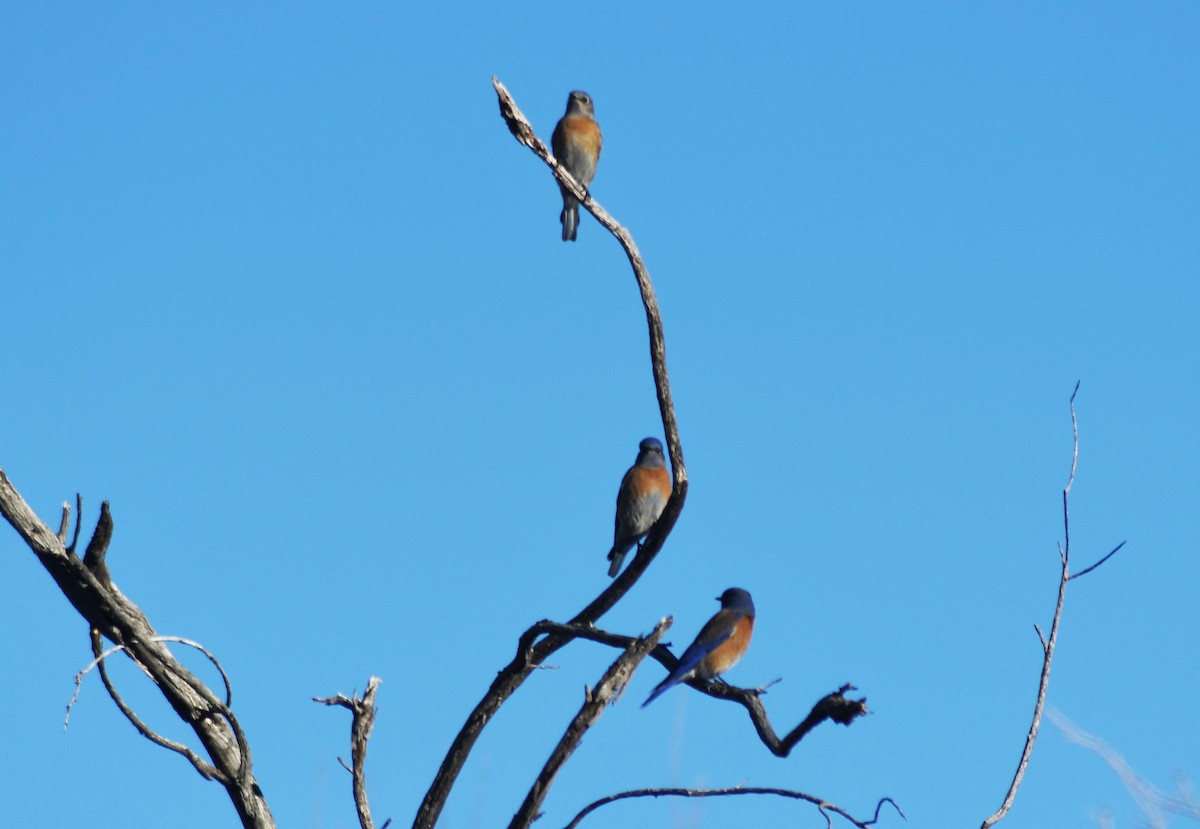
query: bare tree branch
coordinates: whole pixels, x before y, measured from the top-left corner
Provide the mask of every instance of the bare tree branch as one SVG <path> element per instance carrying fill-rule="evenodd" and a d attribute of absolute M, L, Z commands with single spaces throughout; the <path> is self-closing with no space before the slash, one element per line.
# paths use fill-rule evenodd
<path fill-rule="evenodd" d="M 865 699 L 848 699 L 843 695 L 856 689 L 848 683 L 818 701 L 805 719 L 782 739 L 778 737 L 770 722 L 760 697 L 766 692 L 763 688 L 739 688 L 721 680 L 706 681 L 694 678 L 685 684 L 713 698 L 738 703 L 746 709 L 760 738 L 770 751 L 777 756 L 784 757 L 815 727 L 826 719 L 847 726 L 855 719 L 868 713 Z M 589 625 L 562 625 L 545 619 L 530 628 L 522 639 L 529 641 L 541 634 L 558 633 L 575 638 L 580 638 L 618 648 L 627 648 L 638 639 L 608 632 Z M 658 645 L 650 655 L 669 672 L 678 667 L 678 660 L 665 645 Z"/>
<path fill-rule="evenodd" d="M 126 650 L 126 645 L 117 645 L 102 652 L 101 641 L 98 630 L 92 629 L 92 646 L 95 659 L 75 675 L 75 690 L 67 706 L 67 713 L 63 723 L 66 731 L 72 709 L 80 694 L 83 678 L 94 668 L 99 666 L 101 673 L 105 674 L 105 659 L 115 653 Z M 158 636 L 153 640 L 159 642 L 171 642 L 183 644 L 198 650 L 205 655 L 216 668 L 222 677 L 226 692 L 225 707 L 232 706 L 232 689 L 228 675 L 214 655 L 199 643 L 178 636 Z M 153 679 L 143 666 L 137 665 L 141 670 Z"/>
<path fill-rule="evenodd" d="M 99 581 L 106 584 L 111 583 L 111 578 L 105 560 L 108 546 L 111 540 L 113 529 L 113 522 L 107 501 L 102 501 L 100 518 L 87 547 L 83 560 L 84 565 L 95 574 Z"/>
<path fill-rule="evenodd" d="M 665 434 L 673 467 L 675 491 L 686 486 L 687 478 L 667 373 L 663 327 L 654 289 L 639 250 L 630 233 L 612 218 L 568 172 L 554 159 L 546 145 L 535 134 L 532 126 L 517 106 L 510 93 L 498 79 L 493 76 L 492 83 L 497 95 L 501 114 L 512 134 L 549 166 L 557 181 L 569 190 L 580 202 L 619 242 L 627 255 L 637 281 L 645 309 L 650 336 L 651 363 Z"/>
<path fill-rule="evenodd" d="M 670 796 L 703 798 L 745 795 L 772 795 L 804 801 L 817 806 L 830 825 L 829 812 L 837 814 L 859 829 L 866 829 L 878 821 L 880 810 L 885 803 L 890 804 L 903 818 L 904 814 L 892 799 L 886 797 L 879 800 L 876 806 L 874 816 L 871 820 L 860 820 L 836 805 L 817 797 L 802 792 L 778 788 L 740 786 L 721 789 L 653 788 L 627 791 L 610 795 L 593 802 L 578 813 L 563 829 L 575 829 L 588 814 L 605 805 L 621 800 L 633 798 Z"/>
<path fill-rule="evenodd" d="M 65 544 L 67 533 L 70 527 L 71 509 L 69 502 L 64 501 L 62 507 L 62 514 L 60 522 L 60 526 L 57 535 L 59 542 Z"/>
<path fill-rule="evenodd" d="M 539 139 L 502 83 L 493 78 L 501 114 L 514 137 L 530 149 L 550 167 L 555 177 L 578 197 L 582 205 L 613 233 L 627 254 L 637 282 L 648 322 L 651 366 L 667 445 L 672 464 L 673 490 L 665 509 L 626 569 L 569 622 L 574 625 L 592 625 L 625 595 L 658 554 L 682 510 L 687 495 L 688 481 L 667 372 L 665 341 L 661 316 L 649 274 L 631 235 L 596 204 L 590 196 L 553 158 L 545 144 Z M 483 697 L 468 716 L 442 762 L 414 820 L 414 829 L 428 829 L 436 824 L 455 781 L 481 732 L 499 708 L 548 657 L 570 641 L 570 637 L 556 633 L 547 635 L 534 645 L 523 637 L 516 658 L 500 672 Z"/>
<path fill-rule="evenodd" d="M 71 544 L 66 548 L 68 553 L 74 555 L 76 551 L 82 523 L 82 502 L 81 493 L 76 493 L 75 524 L 75 528 Z"/>
<path fill-rule="evenodd" d="M 105 657 L 118 650 L 122 650 L 124 646 L 118 646 L 101 653 L 102 639 L 98 630 L 94 628 L 91 631 L 92 648 L 95 658 L 91 664 L 76 676 L 76 687 L 75 694 L 68 706 L 67 715 L 69 719 L 71 709 L 79 694 L 83 675 L 93 666 L 98 666 L 102 681 L 111 698 L 120 710 L 141 735 L 155 744 L 179 754 L 189 761 L 193 766 L 205 779 L 216 780 L 224 785 L 230 783 L 225 774 L 207 762 L 185 745 L 165 737 L 150 729 L 127 704 L 117 691 L 108 673 L 105 662 Z M 64 729 L 68 726 L 65 718 Z"/>
<path fill-rule="evenodd" d="M 568 726 L 563 736 L 551 754 L 510 824 L 510 829 L 527 829 L 538 816 L 542 804 L 557 774 L 579 745 L 586 731 L 599 719 L 605 708 L 621 694 L 635 670 L 645 657 L 658 646 L 658 641 L 673 621 L 669 617 L 660 621 L 647 637 L 631 639 L 621 655 L 606 671 L 595 689 L 585 689 L 585 699 L 581 708 Z"/>
<path fill-rule="evenodd" d="M 1093 564 L 1079 572 L 1073 574 L 1068 578 L 1075 579 L 1084 576 L 1096 569 L 1103 564 L 1124 547 L 1127 541 L 1122 541 L 1111 551 Z"/>
<path fill-rule="evenodd" d="M 1078 426 L 1074 401 L 1080 386 L 1078 381 L 1069 400 L 1073 439 L 1073 448 L 1069 477 L 1062 494 L 1063 512 L 1064 541 L 1060 548 L 1061 571 L 1056 604 L 1048 639 L 1044 637 L 1040 629 L 1035 625 L 1043 649 L 1043 662 L 1032 720 L 1018 765 L 1006 794 L 999 808 L 982 822 L 981 829 L 987 829 L 1004 818 L 1010 810 L 1025 773 L 1039 731 L 1064 602 L 1067 583 L 1072 577 L 1070 573 L 1070 542 L 1069 497 L 1076 475 L 1078 456 Z M 1102 564 L 1124 545 L 1123 541 L 1113 551 L 1079 575 L 1089 572 Z"/>
<path fill-rule="evenodd" d="M 352 712 L 351 740 L 352 774 L 353 797 L 362 829 L 375 829 L 369 806 L 365 780 L 365 763 L 368 741 L 372 732 L 377 711 L 375 704 L 376 691 L 381 681 L 378 677 L 371 676 L 362 697 L 340 695 L 330 698 L 313 698 L 315 702 L 327 705 L 343 707 Z M 391 823 L 390 818 L 382 825 L 384 829 Z M 345 762 L 338 759 L 345 768 Z"/>
<path fill-rule="evenodd" d="M 173 656 L 142 611 L 121 593 L 112 581 L 104 558 L 113 529 L 107 503 L 102 504 L 101 517 L 82 561 L 62 541 L 27 505 L 0 469 L 0 512 L 34 553 L 76 610 L 98 634 L 123 647 L 125 653 L 150 676 L 178 716 L 194 731 L 209 756 L 216 773 L 191 760 L 201 774 L 216 780 L 226 789 L 244 827 L 272 829 L 276 823 L 251 771 L 251 756 L 245 736 L 230 708 Z"/>

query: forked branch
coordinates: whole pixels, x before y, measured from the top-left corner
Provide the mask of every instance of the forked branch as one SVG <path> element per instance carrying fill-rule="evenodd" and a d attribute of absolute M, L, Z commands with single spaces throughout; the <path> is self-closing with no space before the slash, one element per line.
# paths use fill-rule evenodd
<path fill-rule="evenodd" d="M 694 679 L 687 682 L 690 687 L 713 698 L 737 703 L 745 708 L 761 740 L 771 753 L 779 757 L 786 757 L 801 740 L 818 725 L 827 720 L 847 726 L 857 718 L 868 713 L 866 699 L 849 699 L 845 694 L 856 689 L 848 683 L 818 700 L 804 720 L 784 736 L 780 738 L 771 724 L 761 699 L 766 690 L 758 688 L 739 688 L 721 680 L 711 681 Z M 526 648 L 530 649 L 534 640 L 541 635 L 556 634 L 588 640 L 616 648 L 627 648 L 639 640 L 599 629 L 593 626 L 563 625 L 544 619 L 526 631 L 522 638 Z M 678 667 L 678 660 L 665 645 L 659 645 L 649 654 L 669 672 Z"/>
<path fill-rule="evenodd" d="M 112 519 L 106 502 L 101 507 L 101 517 L 83 560 L 75 554 L 75 540 L 68 549 L 64 544 L 66 533 L 61 525 L 57 533 L 41 521 L 0 470 L 0 512 L 19 534 L 93 632 L 93 652 L 101 658 L 100 637 L 104 637 L 120 648 L 150 677 L 181 720 L 192 728 L 209 757 L 207 762 L 185 748 L 182 752 L 203 776 L 217 780 L 226 789 L 244 827 L 272 829 L 276 823 L 251 771 L 251 756 L 245 736 L 228 705 L 175 658 L 139 607 L 127 599 L 112 582 L 105 558 L 112 535 Z M 105 677 L 106 686 L 122 711 L 149 740 L 154 733 L 134 716 Z M 76 509 L 76 541 L 79 517 Z"/>
<path fill-rule="evenodd" d="M 982 822 L 981 829 L 987 829 L 1004 818 L 1010 810 L 1027 768 L 1040 727 L 1063 608 L 1067 583 L 1073 578 L 1070 572 L 1070 551 L 1069 495 L 1075 479 L 1078 457 L 1078 425 L 1074 403 L 1079 387 L 1078 381 L 1070 398 L 1070 412 L 1073 436 L 1073 448 L 1069 477 L 1062 494 L 1064 541 L 1059 547 L 1061 568 L 1056 605 L 1048 638 L 1042 636 L 1041 630 L 1035 626 L 1041 641 L 1043 655 L 1041 672 L 1032 720 L 1017 767 L 1007 792 L 999 808 Z M 1126 542 L 1121 542 L 1117 547 L 1101 559 L 1078 574 L 1083 575 L 1094 570 L 1114 555 Z"/>
<path fill-rule="evenodd" d="M 540 808 L 557 774 L 579 745 L 585 733 L 599 718 L 607 707 L 621 694 L 635 670 L 645 657 L 657 647 L 660 639 L 672 622 L 669 617 L 660 621 L 648 636 L 631 639 L 618 659 L 610 666 L 594 689 L 585 689 L 584 704 L 571 722 L 547 761 L 510 824 L 510 829 L 527 829 L 538 816 Z"/>
<path fill-rule="evenodd" d="M 351 751 L 352 765 L 346 768 L 352 773 L 352 790 L 361 829 L 375 829 L 369 805 L 365 779 L 365 763 L 368 741 L 372 732 L 376 715 L 375 696 L 381 680 L 372 675 L 362 696 L 345 697 L 342 693 L 330 698 L 313 698 L 315 702 L 345 708 L 352 713 L 351 734 Z M 386 829 L 391 822 L 390 817 L 383 825 L 382 829 Z"/>
<path fill-rule="evenodd" d="M 185 745 L 160 735 L 144 723 L 118 692 L 108 672 L 106 664 L 107 657 L 126 649 L 121 644 L 103 651 L 103 639 L 94 627 L 90 633 L 93 661 L 75 676 L 75 692 L 67 707 L 63 730 L 67 727 L 71 711 L 81 691 L 83 678 L 92 668 L 98 668 L 104 686 L 116 706 L 142 736 L 160 746 L 184 756 L 205 779 L 216 780 L 224 784 L 228 782 L 223 772 L 210 764 Z M 223 704 L 225 709 L 230 709 L 232 693 L 230 680 L 217 659 L 206 649 L 198 643 L 178 637 L 156 637 L 159 642 L 177 642 L 200 650 L 218 670 L 225 684 L 226 698 Z M 236 723 L 230 710 L 231 723 Z"/>

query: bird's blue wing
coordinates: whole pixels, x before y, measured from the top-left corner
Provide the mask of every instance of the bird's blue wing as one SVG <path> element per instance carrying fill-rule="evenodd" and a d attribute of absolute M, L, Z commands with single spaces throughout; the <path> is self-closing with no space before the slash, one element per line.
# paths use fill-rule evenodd
<path fill-rule="evenodd" d="M 655 688 L 641 707 L 646 706 L 661 694 L 675 685 L 687 680 L 694 674 L 704 658 L 733 635 L 740 615 L 723 610 L 712 617 L 689 647 L 683 653 L 675 670 Z"/>

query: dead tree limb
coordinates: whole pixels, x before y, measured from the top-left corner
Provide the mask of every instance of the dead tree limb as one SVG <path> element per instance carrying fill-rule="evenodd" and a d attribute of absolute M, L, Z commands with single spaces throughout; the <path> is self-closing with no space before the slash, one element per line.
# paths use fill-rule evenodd
<path fill-rule="evenodd" d="M 498 79 L 493 76 L 492 83 L 498 98 L 501 115 L 514 137 L 547 164 L 558 182 L 569 190 L 580 202 L 617 240 L 627 255 L 636 278 L 645 310 L 650 337 L 651 363 L 662 420 L 673 468 L 675 492 L 686 488 L 687 478 L 667 373 L 663 327 L 655 293 L 647 269 L 631 234 L 605 211 L 577 181 L 555 160 L 547 146 L 535 134 L 532 126 L 517 106 L 510 93 Z"/>
<path fill-rule="evenodd" d="M 616 237 L 628 257 L 636 279 L 648 323 L 651 365 L 664 432 L 672 467 L 673 491 L 665 509 L 628 566 L 597 597 L 570 620 L 571 625 L 591 625 L 616 604 L 636 582 L 658 554 L 683 508 L 688 488 L 688 481 L 667 372 L 665 341 L 661 315 L 650 277 L 632 236 L 599 206 L 590 196 L 554 159 L 503 85 L 493 77 L 501 113 L 511 133 L 549 166 L 556 179 L 573 192 L 584 206 Z M 481 700 L 470 713 L 451 745 L 419 808 L 413 824 L 415 829 L 428 829 L 436 824 L 455 781 L 481 732 L 499 708 L 521 685 L 533 670 L 572 639 L 560 633 L 544 635 L 536 644 L 518 646 L 518 656 L 499 673 Z"/>
<path fill-rule="evenodd" d="M 585 733 L 599 718 L 607 707 L 621 694 L 635 670 L 645 657 L 656 648 L 661 637 L 673 622 L 669 617 L 660 621 L 648 636 L 631 639 L 621 655 L 606 671 L 595 689 L 585 689 L 585 700 L 580 710 L 572 720 L 561 739 L 551 754 L 510 824 L 508 829 L 527 829 L 539 815 L 541 806 L 557 774 L 579 745 Z"/>
<path fill-rule="evenodd" d="M 222 781 L 222 773 L 185 745 L 160 735 L 143 722 L 133 709 L 126 703 L 117 690 L 108 673 L 106 663 L 108 657 L 126 649 L 122 644 L 103 650 L 103 639 L 97 629 L 92 628 L 90 632 L 91 646 L 94 657 L 93 661 L 75 676 L 75 691 L 67 707 L 67 712 L 64 718 L 64 731 L 68 726 L 71 712 L 81 692 L 83 678 L 93 668 L 97 668 L 105 688 L 116 706 L 142 736 L 159 746 L 179 754 L 189 761 L 201 776 L 206 779 Z M 219 662 L 207 649 L 195 642 L 178 637 L 156 637 L 156 641 L 182 643 L 199 650 L 207 656 L 221 674 L 226 690 L 225 707 L 231 706 L 232 690 L 228 676 Z"/>
<path fill-rule="evenodd" d="M 329 706 L 342 706 L 352 713 L 351 734 L 351 751 L 352 765 L 348 768 L 352 775 L 352 791 L 361 829 L 375 829 L 369 805 L 365 780 L 365 763 L 368 741 L 372 732 L 376 715 L 375 696 L 381 680 L 372 675 L 362 696 L 345 697 L 342 693 L 330 698 L 312 698 L 316 702 Z M 383 825 L 384 829 L 391 823 L 389 818 Z"/>
<path fill-rule="evenodd" d="M 770 721 L 760 697 L 766 692 L 759 688 L 739 688 L 721 680 L 707 681 L 694 678 L 686 683 L 694 689 L 713 698 L 737 703 L 745 707 L 761 740 L 771 753 L 779 757 L 786 757 L 800 740 L 826 719 L 847 726 L 855 719 L 868 713 L 865 699 L 848 699 L 845 694 L 856 689 L 848 683 L 821 698 L 814 706 L 804 720 L 782 738 L 778 737 Z M 613 633 L 591 626 L 563 625 L 544 619 L 527 630 L 522 639 L 530 643 L 539 635 L 555 633 L 591 641 L 617 648 L 627 648 L 639 640 L 635 638 Z M 665 645 L 659 645 L 649 655 L 670 672 L 678 666 L 678 660 Z"/>
<path fill-rule="evenodd" d="M 1042 667 L 1032 720 L 1017 767 L 1007 792 L 999 808 L 982 822 L 981 829 L 988 829 L 1005 817 L 1011 808 L 1026 771 L 1039 730 L 1047 692 L 1053 657 L 1063 610 L 1067 584 L 1073 577 L 1070 572 L 1070 542 L 1069 495 L 1075 479 L 1078 457 L 1078 426 L 1074 403 L 1079 387 L 1078 381 L 1070 397 L 1070 412 L 1073 436 L 1073 448 L 1069 477 L 1062 494 L 1064 541 L 1059 547 L 1061 568 L 1056 605 L 1048 638 L 1044 637 L 1040 629 L 1035 625 L 1043 650 Z M 1114 555 L 1126 542 L 1122 543 L 1101 559 L 1076 575 L 1083 575 L 1095 569 Z"/>
<path fill-rule="evenodd" d="M 251 770 L 251 756 L 245 736 L 230 707 L 175 658 L 139 607 L 124 596 L 112 581 L 105 558 L 112 531 L 112 520 L 107 501 L 101 505 L 101 516 L 83 559 L 74 554 L 75 542 L 68 548 L 64 546 L 65 532 L 55 533 L 35 514 L 0 469 L 0 512 L 27 544 L 73 606 L 93 630 L 94 653 L 101 655 L 98 645 L 100 635 L 119 646 L 151 678 L 181 720 L 193 729 L 211 762 L 189 758 L 201 774 L 217 781 L 225 788 L 245 828 L 272 829 L 276 824 Z M 151 731 L 143 726 L 138 730 L 149 738 Z M 76 510 L 77 538 L 79 514 Z"/>
<path fill-rule="evenodd" d="M 740 786 L 720 789 L 652 788 L 627 791 L 610 795 L 593 802 L 580 811 L 563 829 L 575 829 L 588 814 L 605 805 L 624 799 L 665 796 L 698 798 L 749 795 L 773 795 L 807 802 L 816 806 L 825 817 L 828 826 L 832 826 L 831 813 L 838 815 L 859 829 L 867 829 L 878 821 L 880 810 L 885 803 L 889 804 L 904 818 L 904 814 L 891 798 L 881 798 L 876 805 L 874 816 L 871 820 L 859 820 L 841 807 L 815 796 L 802 792 L 779 788 Z"/>

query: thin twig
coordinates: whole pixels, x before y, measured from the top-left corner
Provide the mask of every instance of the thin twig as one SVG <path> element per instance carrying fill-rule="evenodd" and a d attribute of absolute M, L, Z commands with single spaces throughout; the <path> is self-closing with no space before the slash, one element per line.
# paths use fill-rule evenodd
<path fill-rule="evenodd" d="M 231 707 L 232 691 L 230 680 L 220 663 L 212 653 L 196 642 L 179 637 L 154 635 L 143 641 L 158 643 L 173 642 L 184 644 L 201 651 L 217 669 L 224 683 L 226 695 L 224 702 L 216 697 L 210 689 L 190 672 L 175 669 L 179 664 L 168 651 L 162 652 L 137 648 L 141 641 L 133 640 L 115 648 L 124 650 L 136 665 L 154 681 L 166 671 L 190 686 L 207 708 L 207 714 L 191 713 L 191 717 L 216 715 L 225 720 L 237 746 L 237 754 L 230 758 L 225 772 L 206 775 L 223 783 L 235 782 L 239 790 L 253 790 L 257 787 L 249 778 L 252 761 L 249 745 L 245 733 Z M 99 670 L 110 695 L 139 731 L 153 741 L 168 748 L 178 744 L 159 736 L 130 716 L 131 711 L 120 699 L 108 677 L 103 654 L 99 652 L 99 630 L 93 629 L 93 652 L 99 660 Z M 196 765 L 193 752 L 180 752 Z M 107 569 L 100 560 L 105 575 Z"/>
<path fill-rule="evenodd" d="M 983 821 L 981 829 L 987 829 L 1004 818 L 1010 810 L 1026 771 L 1039 731 L 1064 602 L 1067 584 L 1070 580 L 1070 544 L 1069 497 L 1076 475 L 1079 448 L 1077 419 L 1074 403 L 1079 387 L 1078 381 L 1070 397 L 1070 411 L 1073 440 L 1070 473 L 1062 494 L 1063 512 L 1064 540 L 1059 547 L 1061 570 L 1055 609 L 1048 639 L 1042 636 L 1041 629 L 1035 626 L 1042 644 L 1043 662 L 1032 720 L 1017 767 L 1007 792 L 999 808 Z M 1082 572 L 1088 572 L 1104 562 L 1122 547 L 1123 543 L 1089 569 Z"/>
<path fill-rule="evenodd" d="M 781 676 L 776 678 L 751 690 L 757 696 L 765 695 L 772 686 L 782 683 L 783 679 Z"/>
<path fill-rule="evenodd" d="M 64 721 L 64 731 L 68 727 L 71 711 L 79 696 L 83 678 L 92 670 L 103 663 L 106 658 L 118 652 L 127 651 L 126 644 L 118 644 L 104 651 L 95 653 L 95 658 L 84 668 L 76 674 L 74 680 L 75 690 L 68 704 Z M 225 706 L 232 706 L 232 690 L 229 677 L 215 656 L 202 645 L 194 641 L 176 636 L 154 636 L 150 641 L 179 643 L 198 650 L 205 655 L 216 668 L 222 677 L 226 692 Z M 152 673 L 130 656 L 141 670 L 153 679 Z M 98 629 L 94 635 L 99 636 Z"/>
<path fill-rule="evenodd" d="M 904 818 L 904 814 L 891 798 L 887 797 L 878 800 L 872 820 L 859 820 L 842 808 L 821 798 L 802 792 L 779 788 L 738 786 L 721 789 L 649 788 L 623 792 L 610 795 L 593 802 L 580 811 L 563 829 L 575 829 L 587 815 L 599 808 L 613 802 L 632 798 L 673 796 L 701 798 L 746 795 L 773 795 L 807 802 L 816 806 L 830 820 L 827 812 L 832 812 L 840 816 L 859 829 L 865 829 L 877 823 L 882 806 L 887 802 Z"/>
<path fill-rule="evenodd" d="M 1119 551 L 1121 550 L 1127 541 L 1122 541 L 1111 551 L 1095 563 L 1080 571 L 1071 575 L 1069 579 L 1075 579 L 1085 575 L 1091 572 L 1103 564 Z"/>
<path fill-rule="evenodd" d="M 73 555 L 76 550 L 79 537 L 81 531 L 82 515 L 82 504 L 81 493 L 76 493 L 76 516 L 75 527 L 72 541 L 66 552 Z"/>
<path fill-rule="evenodd" d="M 92 651 L 97 656 L 93 663 L 98 669 L 103 685 L 116 706 L 141 735 L 159 746 L 179 754 L 189 761 L 202 777 L 224 783 L 228 782 L 228 777 L 221 771 L 206 761 L 185 745 L 160 735 L 144 723 L 120 695 L 110 677 L 107 670 L 105 657 L 122 648 L 121 645 L 101 654 L 102 639 L 98 630 L 93 628 L 91 632 Z M 70 709 L 78 697 L 82 673 L 76 677 L 76 690 L 68 707 L 67 717 L 70 717 Z M 146 672 L 145 668 L 139 664 L 139 668 Z M 64 731 L 67 726 L 66 719 L 64 723 Z"/>

